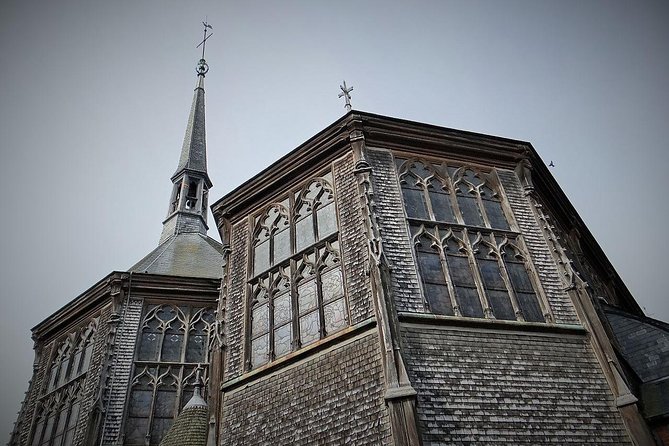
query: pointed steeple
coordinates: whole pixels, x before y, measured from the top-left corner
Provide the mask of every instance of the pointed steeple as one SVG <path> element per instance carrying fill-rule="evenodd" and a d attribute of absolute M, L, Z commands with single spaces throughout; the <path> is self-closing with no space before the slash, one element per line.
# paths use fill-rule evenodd
<path fill-rule="evenodd" d="M 173 235 L 181 233 L 199 233 L 206 235 L 207 230 L 208 190 L 213 186 L 207 172 L 205 122 L 205 100 L 204 77 L 208 71 L 208 67 L 203 57 L 199 62 L 197 68 L 197 81 L 180 157 L 176 172 L 171 178 L 173 185 L 167 216 L 163 224 L 163 229 L 159 244 L 163 242 Z"/>

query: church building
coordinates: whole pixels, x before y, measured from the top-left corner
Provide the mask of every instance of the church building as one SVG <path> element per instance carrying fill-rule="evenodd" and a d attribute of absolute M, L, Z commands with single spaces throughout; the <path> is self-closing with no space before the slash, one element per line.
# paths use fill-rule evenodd
<path fill-rule="evenodd" d="M 669 325 L 646 317 L 530 143 L 349 110 L 344 116 L 210 206 L 222 243 L 207 237 L 210 181 L 206 163 L 204 78 L 208 68 L 203 58 L 198 66 L 193 102 L 158 247 L 128 270 L 112 272 L 33 329 L 35 356 L 33 373 L 9 445 L 105 446 L 352 445 L 550 444 L 669 445 Z"/>

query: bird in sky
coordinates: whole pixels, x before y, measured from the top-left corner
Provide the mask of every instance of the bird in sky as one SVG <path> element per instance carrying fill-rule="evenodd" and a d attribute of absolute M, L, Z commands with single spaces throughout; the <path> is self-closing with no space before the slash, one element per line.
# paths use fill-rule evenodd
<path fill-rule="evenodd" d="M 551 160 L 549 164 L 549 167 L 555 167 L 555 166 L 552 160 Z"/>

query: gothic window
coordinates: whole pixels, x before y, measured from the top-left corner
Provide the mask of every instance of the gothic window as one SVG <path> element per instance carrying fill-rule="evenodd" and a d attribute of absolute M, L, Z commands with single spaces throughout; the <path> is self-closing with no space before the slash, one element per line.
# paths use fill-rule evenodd
<path fill-rule="evenodd" d="M 494 174 L 463 166 L 452 166 L 414 159 L 397 161 L 405 209 L 414 243 L 414 247 L 427 307 L 433 313 L 454 316 L 544 322 L 545 317 L 532 276 L 528 271 L 529 260 L 523 249 L 521 235 L 512 230 L 502 202 L 499 184 Z"/>
<path fill-rule="evenodd" d="M 125 445 L 158 445 L 182 407 L 192 396 L 197 370 L 200 370 L 206 382 L 209 353 L 208 346 L 215 319 L 213 308 L 163 304 L 149 304 L 146 308 L 138 338 L 134 377 L 132 381 L 125 424 Z"/>
<path fill-rule="evenodd" d="M 293 192 L 282 202 L 270 205 L 257 219 L 253 247 L 253 277 L 250 283 L 248 368 L 255 368 L 281 357 L 301 347 L 308 345 L 348 326 L 348 311 L 340 262 L 340 252 L 337 234 L 338 230 L 331 173 L 311 181 L 299 190 Z"/>
<path fill-rule="evenodd" d="M 54 346 L 55 354 L 49 369 L 49 379 L 43 394 L 37 402 L 36 421 L 32 437 L 31 446 L 51 445 L 56 446 L 69 446 L 73 444 L 75 431 L 79 417 L 81 396 L 84 379 L 89 368 L 93 351 L 93 336 L 97 328 L 97 318 L 81 329 L 71 333 Z"/>

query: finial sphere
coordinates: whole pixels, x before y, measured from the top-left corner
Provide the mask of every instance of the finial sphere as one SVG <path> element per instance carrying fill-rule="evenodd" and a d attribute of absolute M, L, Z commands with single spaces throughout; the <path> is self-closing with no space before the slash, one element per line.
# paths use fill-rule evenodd
<path fill-rule="evenodd" d="M 209 68 L 208 64 L 206 63 L 205 59 L 200 59 L 198 63 L 196 71 L 198 75 L 204 75 L 208 72 Z"/>

